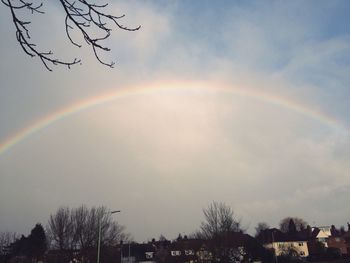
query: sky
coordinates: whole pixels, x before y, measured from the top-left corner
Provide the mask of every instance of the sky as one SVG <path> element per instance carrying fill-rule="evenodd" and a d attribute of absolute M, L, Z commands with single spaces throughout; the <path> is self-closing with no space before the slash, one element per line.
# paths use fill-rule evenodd
<path fill-rule="evenodd" d="M 276 227 L 281 219 L 288 216 L 301 217 L 312 225 L 345 225 L 349 221 L 350 177 L 350 30 L 350 1 L 111 1 L 105 11 L 116 15 L 125 14 L 122 23 L 131 27 L 141 25 L 138 32 L 126 32 L 116 29 L 105 43 L 112 51 L 100 54 L 104 60 L 117 62 L 113 70 L 98 63 L 88 45 L 78 48 L 71 45 L 65 34 L 64 15 L 60 6 L 52 1 L 45 2 L 43 15 L 22 15 L 31 20 L 31 38 L 43 50 L 51 50 L 62 59 L 82 58 L 82 64 L 71 68 L 55 67 L 49 73 L 38 59 L 26 56 L 17 42 L 9 11 L 4 5 L 0 5 L 0 53 L 0 230 L 27 234 L 38 221 L 46 225 L 49 216 L 61 206 L 77 207 L 82 204 L 89 206 L 103 205 L 122 211 L 115 217 L 137 241 L 147 241 L 162 234 L 168 238 L 174 238 L 180 233 L 191 233 L 198 229 L 203 218 L 202 210 L 213 201 L 223 202 L 232 208 L 250 234 L 259 221 Z M 82 37 L 75 33 L 76 41 L 84 43 Z"/>

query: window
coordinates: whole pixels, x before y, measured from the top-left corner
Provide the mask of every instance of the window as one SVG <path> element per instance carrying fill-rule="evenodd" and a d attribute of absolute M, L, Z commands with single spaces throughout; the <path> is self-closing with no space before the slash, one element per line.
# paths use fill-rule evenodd
<path fill-rule="evenodd" d="M 181 251 L 171 251 L 171 255 L 174 256 L 180 256 L 181 255 Z"/>
<path fill-rule="evenodd" d="M 185 255 L 189 256 L 190 255 L 194 255 L 194 251 L 192 250 L 185 250 Z"/>
<path fill-rule="evenodd" d="M 299 242 L 299 246 L 303 246 L 304 244 L 301 242 Z"/>
<path fill-rule="evenodd" d="M 149 259 L 153 258 L 153 256 L 154 252 L 145 252 L 146 258 Z"/>
<path fill-rule="evenodd" d="M 301 251 L 300 254 L 302 256 L 304 256 L 305 255 L 304 251 Z"/>

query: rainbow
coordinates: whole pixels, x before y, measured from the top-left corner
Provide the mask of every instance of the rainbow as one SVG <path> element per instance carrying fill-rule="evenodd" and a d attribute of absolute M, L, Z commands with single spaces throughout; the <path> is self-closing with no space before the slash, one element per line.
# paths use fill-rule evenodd
<path fill-rule="evenodd" d="M 246 89 L 221 86 L 221 88 L 216 87 L 203 83 L 190 84 L 188 83 L 175 83 L 171 84 L 156 84 L 139 88 L 131 88 L 108 92 L 82 100 L 53 112 L 42 118 L 35 120 L 33 123 L 13 134 L 4 140 L 0 142 L 0 156 L 25 139 L 49 126 L 54 123 L 72 115 L 93 107 L 109 103 L 118 99 L 155 93 L 162 91 L 180 90 L 189 91 L 197 90 L 201 92 L 223 93 L 255 99 L 263 102 L 273 104 L 288 109 L 305 116 L 314 119 L 331 127 L 345 131 L 348 133 L 350 130 L 338 120 L 332 117 L 308 107 L 286 98 L 275 95 L 259 92 L 259 91 L 247 88 Z"/>

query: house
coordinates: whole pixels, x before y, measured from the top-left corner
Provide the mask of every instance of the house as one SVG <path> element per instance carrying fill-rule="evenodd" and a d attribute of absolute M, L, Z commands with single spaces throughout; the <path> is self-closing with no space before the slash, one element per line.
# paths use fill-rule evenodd
<path fill-rule="evenodd" d="M 305 258 L 309 256 L 309 252 L 308 241 L 306 238 L 294 237 L 286 236 L 282 238 L 276 238 L 276 239 L 271 245 L 275 252 L 276 256 L 280 256 L 286 254 L 290 254 L 297 257 Z"/>
<path fill-rule="evenodd" d="M 324 245 L 324 247 L 328 247 L 328 246 L 327 242 L 329 238 L 332 234 L 331 231 L 331 227 L 329 226 L 320 226 L 318 227 L 313 227 L 312 230 L 313 232 L 317 232 L 316 236 L 316 240 Z"/>
<path fill-rule="evenodd" d="M 266 251 L 264 248 L 256 239 L 249 235 L 242 232 L 230 232 L 228 235 L 227 240 L 227 244 L 231 253 L 231 259 L 233 258 L 236 260 L 243 261 L 241 260 L 248 261 L 255 261 L 260 260 L 265 257 L 265 253 Z"/>
<path fill-rule="evenodd" d="M 345 241 L 346 251 L 346 255 L 350 256 L 350 223 L 347 223 L 348 227 L 348 230 L 344 233 L 343 233 L 342 237 L 343 237 Z"/>
<path fill-rule="evenodd" d="M 275 256 L 280 256 L 289 254 L 298 257 L 305 258 L 309 256 L 309 243 L 313 238 L 312 232 L 310 228 L 292 233 L 284 233 L 274 227 L 273 229 L 267 229 L 262 231 L 258 238 L 265 248 L 270 249 L 274 251 Z"/>
<path fill-rule="evenodd" d="M 129 244 L 121 244 L 121 251 L 122 253 L 120 254 L 121 260 L 122 263 L 155 263 L 156 261 L 156 247 L 151 243 L 137 244 L 139 243 L 131 243 Z"/>
<path fill-rule="evenodd" d="M 254 238 L 247 234 L 240 232 L 228 232 L 224 235 L 220 236 L 220 240 L 205 240 L 207 239 L 181 237 L 171 242 L 167 240 L 155 241 L 154 238 L 151 242 L 140 244 L 136 243 L 124 244 L 122 243 L 113 248 L 116 253 L 115 262 L 126 263 L 211 263 L 220 261 L 223 262 L 228 259 L 237 261 L 234 262 L 249 261 L 260 262 L 265 255 L 266 249 Z M 264 262 L 271 262 L 268 260 Z"/>
<path fill-rule="evenodd" d="M 171 263 L 179 263 L 177 262 L 186 263 L 191 263 L 200 262 L 207 263 L 211 262 L 212 258 L 212 253 L 209 251 L 208 246 L 206 241 L 201 239 L 190 239 L 186 237 L 180 240 L 176 240 L 168 246 L 168 254 L 164 262 Z"/>
<path fill-rule="evenodd" d="M 348 231 L 342 230 L 344 231 L 337 230 L 333 225 L 331 228 L 331 235 L 328 239 L 327 242 L 327 247 L 335 249 L 342 255 L 345 256 L 350 256 L 350 225 L 348 222 Z"/>
<path fill-rule="evenodd" d="M 339 236 L 330 236 L 328 239 L 327 243 L 327 247 L 335 249 L 339 252 L 339 254 L 343 255 L 347 255 L 348 254 L 347 247 L 344 237 L 343 238 L 340 234 Z"/>
<path fill-rule="evenodd" d="M 344 238 L 346 250 L 346 255 L 350 256 L 350 224 L 348 224 L 348 230 L 345 234 L 344 233 L 342 237 Z"/>

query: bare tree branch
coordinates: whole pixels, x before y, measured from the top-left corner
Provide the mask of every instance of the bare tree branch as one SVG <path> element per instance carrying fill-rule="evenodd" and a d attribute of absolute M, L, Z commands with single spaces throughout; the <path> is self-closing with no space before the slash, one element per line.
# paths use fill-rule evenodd
<path fill-rule="evenodd" d="M 79 249 L 81 257 L 90 257 L 91 249 L 97 247 L 98 241 L 98 237 L 99 221 L 101 225 L 101 247 L 117 245 L 121 240 L 126 241 L 132 240 L 130 234 L 125 232 L 125 227 L 119 224 L 112 215 L 107 208 L 103 206 L 88 208 L 84 205 L 79 206 L 81 207 L 71 209 L 67 207 L 62 207 L 58 209 L 56 213 L 51 215 L 47 227 L 47 231 L 51 240 L 51 247 L 57 249 L 62 253 L 66 251 L 71 251 L 74 249 Z"/>
<path fill-rule="evenodd" d="M 212 239 L 217 237 L 223 234 L 231 232 L 237 232 L 243 230 L 241 224 L 241 220 L 235 218 L 233 209 L 224 203 L 218 202 L 212 202 L 207 208 L 203 210 L 205 221 L 201 222 L 200 231 L 203 237 L 207 239 Z"/>
<path fill-rule="evenodd" d="M 111 24 L 120 29 L 126 31 L 136 31 L 140 29 L 140 26 L 134 28 L 130 28 L 121 24 L 119 20 L 126 15 L 116 16 L 102 12 L 109 4 L 97 4 L 91 3 L 86 0 L 58 0 L 65 14 L 65 28 L 66 34 L 70 42 L 75 46 L 80 47 L 83 46 L 72 39 L 71 30 L 77 30 L 83 37 L 86 43 L 90 45 L 97 60 L 104 65 L 113 68 L 115 62 L 105 62 L 99 55 L 100 51 L 110 51 L 110 49 L 101 43 L 110 37 L 112 29 L 107 25 Z M 81 59 L 75 58 L 71 61 L 64 61 L 57 58 L 53 58 L 53 51 L 39 51 L 34 43 L 29 40 L 31 39 L 28 25 L 32 22 L 21 19 L 17 13 L 18 10 L 25 9 L 29 10 L 33 14 L 41 14 L 45 13 L 41 10 L 43 3 L 36 5 L 29 0 L 1 0 L 3 4 L 11 10 L 12 20 L 16 30 L 16 38 L 25 53 L 31 57 L 39 57 L 41 61 L 48 70 L 52 72 L 51 65 L 63 65 L 69 68 L 74 65 L 81 64 Z M 90 29 L 97 29 L 97 34 L 102 36 L 96 36 L 87 30 Z"/>

